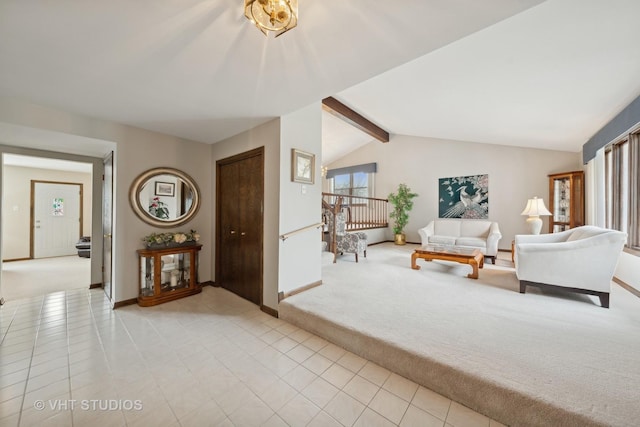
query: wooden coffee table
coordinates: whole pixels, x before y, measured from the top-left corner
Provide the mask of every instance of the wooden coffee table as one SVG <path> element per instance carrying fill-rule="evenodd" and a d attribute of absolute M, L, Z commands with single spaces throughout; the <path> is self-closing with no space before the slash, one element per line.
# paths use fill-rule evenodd
<path fill-rule="evenodd" d="M 414 251 L 411 258 L 411 269 L 421 269 L 416 263 L 417 258 L 423 259 L 426 261 L 438 260 L 451 261 L 470 265 L 473 269 L 472 273 L 468 274 L 468 278 L 478 279 L 478 269 L 483 268 L 484 262 L 484 257 L 479 249 L 470 249 L 453 246 L 433 245 L 424 245 Z"/>

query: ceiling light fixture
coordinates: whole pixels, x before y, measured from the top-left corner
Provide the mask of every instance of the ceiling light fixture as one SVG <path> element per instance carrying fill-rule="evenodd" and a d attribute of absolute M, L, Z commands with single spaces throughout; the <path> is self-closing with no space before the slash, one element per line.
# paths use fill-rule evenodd
<path fill-rule="evenodd" d="M 298 18 L 298 0 L 245 0 L 245 16 L 261 31 L 268 37 L 268 31 L 275 32 L 277 37 L 296 26 Z"/>

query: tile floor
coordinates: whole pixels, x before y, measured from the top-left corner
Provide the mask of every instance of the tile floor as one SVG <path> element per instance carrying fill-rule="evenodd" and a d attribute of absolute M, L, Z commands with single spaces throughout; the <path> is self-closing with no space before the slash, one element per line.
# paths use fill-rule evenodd
<path fill-rule="evenodd" d="M 254 305 L 222 289 L 206 287 L 201 294 L 150 308 L 131 306 L 112 311 L 101 289 L 59 292 L 40 297 L 8 302 L 0 310 L 0 426 L 196 426 L 481 426 L 492 427 L 500 424 L 303 330 L 263 313 Z"/>

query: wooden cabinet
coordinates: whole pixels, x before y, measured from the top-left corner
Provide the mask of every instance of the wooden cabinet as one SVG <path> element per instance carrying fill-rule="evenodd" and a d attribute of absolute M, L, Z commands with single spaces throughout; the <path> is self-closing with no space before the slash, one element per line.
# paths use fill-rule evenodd
<path fill-rule="evenodd" d="M 142 249 L 137 251 L 139 260 L 139 288 L 138 305 L 143 306 L 152 306 L 201 292 L 201 288 L 198 282 L 198 254 L 201 249 L 202 245 L 195 245 L 183 246 L 170 248 L 164 247 L 156 249 Z"/>
<path fill-rule="evenodd" d="M 549 209 L 552 214 L 549 221 L 549 232 L 553 233 L 584 225 L 585 220 L 584 215 L 585 210 L 584 205 L 584 171 L 572 171 L 574 172 L 561 173 L 549 175 L 549 189 L 550 193 L 549 197 L 550 203 Z"/>

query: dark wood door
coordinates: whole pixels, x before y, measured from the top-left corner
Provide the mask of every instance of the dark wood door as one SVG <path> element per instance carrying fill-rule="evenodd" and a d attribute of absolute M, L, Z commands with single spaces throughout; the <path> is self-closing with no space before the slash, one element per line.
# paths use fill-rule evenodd
<path fill-rule="evenodd" d="M 264 149 L 260 148 L 235 156 L 217 162 L 217 219 L 216 280 L 221 286 L 258 305 L 262 305 L 263 259 L 263 205 L 264 183 Z"/>
<path fill-rule="evenodd" d="M 240 254 L 239 235 L 238 231 L 239 225 L 239 218 L 237 210 L 238 196 L 238 190 L 236 186 L 238 182 L 239 168 L 237 163 L 231 163 L 218 167 L 218 199 L 217 203 L 218 209 L 218 229 L 219 243 L 216 253 L 219 254 L 217 265 L 216 281 L 226 288 L 235 292 L 239 282 L 240 262 Z"/>

